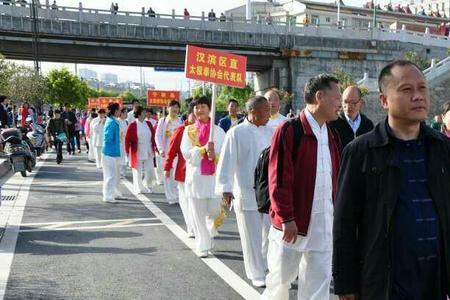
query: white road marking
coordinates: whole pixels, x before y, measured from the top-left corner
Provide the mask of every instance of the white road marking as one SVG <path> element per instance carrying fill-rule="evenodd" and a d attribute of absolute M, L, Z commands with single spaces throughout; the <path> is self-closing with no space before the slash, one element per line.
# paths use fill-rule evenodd
<path fill-rule="evenodd" d="M 20 233 L 39 232 L 61 231 L 79 231 L 84 230 L 105 229 L 119 228 L 140 227 L 144 227 L 161 226 L 165 224 L 161 223 L 147 223 L 145 224 L 133 224 L 127 225 L 115 224 L 100 226 L 96 226 L 74 227 L 52 228 L 45 227 L 47 228 L 26 229 L 20 230 L 19 231 Z"/>
<path fill-rule="evenodd" d="M 22 223 L 21 226 L 35 226 L 52 225 L 65 224 L 67 223 L 68 225 L 73 224 L 77 224 L 98 223 L 117 222 L 130 221 L 134 221 L 134 222 L 150 220 L 158 220 L 158 218 L 154 217 L 150 218 L 142 218 L 122 219 L 109 219 L 95 220 L 75 221 L 68 221 L 56 222 L 36 223 Z"/>
<path fill-rule="evenodd" d="M 240 295 L 245 299 L 253 300 L 257 300 L 261 298 L 261 294 L 215 256 L 212 255 L 207 258 L 201 260 L 212 270 Z M 145 206 L 149 211 L 153 214 L 181 241 L 195 253 L 195 240 L 187 238 L 187 233 L 166 214 L 153 203 L 149 198 L 141 194 L 135 195 Z M 133 184 L 127 179 L 122 180 L 122 181 L 129 191 L 133 192 Z"/>
<path fill-rule="evenodd" d="M 0 300 L 3 300 L 6 292 L 7 284 L 14 255 L 19 230 L 26 204 L 29 197 L 30 188 L 34 178 L 40 168 L 44 163 L 48 156 L 48 154 L 44 154 L 43 159 L 38 162 L 33 172 L 28 175 L 30 177 L 23 178 L 18 172 L 6 182 L 4 186 L 12 189 L 16 186 L 21 186 L 11 212 L 8 217 L 7 224 L 4 235 L 0 244 Z"/>

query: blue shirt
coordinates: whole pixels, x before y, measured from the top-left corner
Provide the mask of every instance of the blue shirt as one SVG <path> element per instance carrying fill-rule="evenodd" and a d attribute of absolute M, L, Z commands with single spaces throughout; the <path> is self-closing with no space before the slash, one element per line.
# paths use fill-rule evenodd
<path fill-rule="evenodd" d="M 355 120 L 352 120 L 344 113 L 346 119 L 349 125 L 352 129 L 355 135 L 360 126 L 361 122 L 361 116 L 358 112 L 357 118 L 356 116 Z"/>
<path fill-rule="evenodd" d="M 103 155 L 114 157 L 120 157 L 120 128 L 118 121 L 112 116 L 111 116 L 106 119 L 104 130 L 104 138 L 103 142 L 102 151 Z"/>
<path fill-rule="evenodd" d="M 405 299 L 412 300 L 437 299 L 445 299 L 444 295 L 437 295 L 436 291 L 447 289 L 439 288 L 442 270 L 439 219 L 435 206 L 427 186 L 428 174 L 426 160 L 426 148 L 421 138 L 410 141 L 402 141 L 394 138 L 395 151 L 402 174 L 402 180 L 399 190 L 399 195 L 394 214 L 393 229 L 393 289 L 390 299 L 395 300 Z"/>

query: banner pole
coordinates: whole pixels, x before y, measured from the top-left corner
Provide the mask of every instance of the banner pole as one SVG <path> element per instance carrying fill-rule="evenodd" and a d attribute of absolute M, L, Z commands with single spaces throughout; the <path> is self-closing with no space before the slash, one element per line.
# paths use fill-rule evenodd
<path fill-rule="evenodd" d="M 216 106 L 217 90 L 217 86 L 218 85 L 214 84 L 212 86 L 212 95 L 211 108 L 210 117 L 211 121 L 210 132 L 209 141 L 211 142 L 213 141 L 214 131 L 215 120 L 216 110 Z"/>

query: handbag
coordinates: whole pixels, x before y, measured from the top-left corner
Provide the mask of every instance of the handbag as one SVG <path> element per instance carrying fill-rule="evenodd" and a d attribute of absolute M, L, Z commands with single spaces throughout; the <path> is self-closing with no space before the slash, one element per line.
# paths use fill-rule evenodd
<path fill-rule="evenodd" d="M 65 133 L 66 132 L 61 132 L 56 135 L 56 140 L 57 140 L 64 143 L 65 142 L 67 141 L 67 137 Z"/>

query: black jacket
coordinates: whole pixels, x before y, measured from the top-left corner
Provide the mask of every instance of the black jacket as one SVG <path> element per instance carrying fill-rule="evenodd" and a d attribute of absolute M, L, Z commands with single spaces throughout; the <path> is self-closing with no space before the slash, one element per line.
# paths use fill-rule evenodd
<path fill-rule="evenodd" d="M 0 123 L 0 128 L 6 128 L 8 125 L 8 113 L 6 109 L 2 103 L 0 103 L 0 119 L 1 125 Z"/>
<path fill-rule="evenodd" d="M 361 119 L 361 123 L 355 135 L 352 129 L 348 123 L 344 114 L 344 112 L 340 112 L 338 119 L 329 123 L 330 127 L 334 129 L 338 132 L 340 139 L 341 149 L 344 149 L 347 144 L 357 137 L 370 131 L 374 128 L 374 126 L 371 120 L 361 113 L 360 112 Z"/>
<path fill-rule="evenodd" d="M 374 130 L 358 138 L 344 149 L 338 184 L 337 198 L 335 204 L 333 238 L 333 272 L 335 293 L 340 295 L 358 293 L 361 300 L 388 300 L 391 293 L 393 275 L 391 256 L 393 250 L 392 243 L 392 228 L 394 212 L 402 179 L 399 164 L 396 159 L 392 140 L 388 134 L 386 120 L 377 125 Z M 450 275 L 450 139 L 438 132 L 422 124 L 421 133 L 426 143 L 428 178 L 428 188 L 438 213 L 443 248 L 442 255 L 445 262 L 446 273 Z M 444 286 L 450 293 L 450 283 L 448 275 Z"/>

